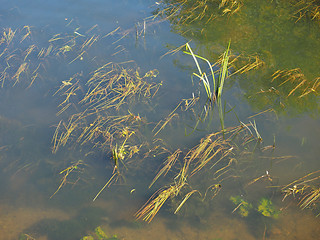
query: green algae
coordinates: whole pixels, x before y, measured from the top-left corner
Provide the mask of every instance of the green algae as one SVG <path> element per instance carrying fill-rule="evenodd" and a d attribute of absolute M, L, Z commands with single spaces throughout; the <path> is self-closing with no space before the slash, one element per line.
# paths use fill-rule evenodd
<path fill-rule="evenodd" d="M 241 196 L 237 195 L 238 196 L 231 196 L 230 199 L 235 205 L 236 207 L 233 211 L 233 212 L 237 211 L 240 216 L 243 217 L 248 217 L 251 211 L 256 211 L 263 215 L 263 216 L 273 218 L 275 219 L 279 217 L 279 212 L 275 207 L 271 200 L 267 198 L 261 198 L 257 207 L 253 207 L 253 204 L 250 203 L 244 200 Z"/>
<path fill-rule="evenodd" d="M 242 198 L 239 195 L 234 197 L 232 196 L 231 195 L 230 200 L 236 205 L 236 209 L 239 214 L 243 217 L 247 217 L 248 216 L 250 212 L 253 207 L 251 203 L 249 203 Z"/>
<path fill-rule="evenodd" d="M 112 237 L 108 237 L 108 235 L 102 230 L 101 226 L 97 226 L 99 227 L 95 228 L 94 233 L 91 235 L 85 236 L 80 239 L 83 240 L 118 240 L 120 239 L 116 236 L 118 235 L 113 235 Z"/>
<path fill-rule="evenodd" d="M 268 217 L 275 218 L 275 219 L 279 217 L 279 213 L 275 208 L 271 200 L 266 198 L 261 198 L 258 207 L 258 212 L 260 212 L 263 216 Z"/>

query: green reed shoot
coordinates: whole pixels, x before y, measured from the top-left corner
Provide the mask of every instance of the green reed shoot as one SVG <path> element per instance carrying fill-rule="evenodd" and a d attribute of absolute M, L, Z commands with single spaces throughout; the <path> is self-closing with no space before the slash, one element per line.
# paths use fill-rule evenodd
<path fill-rule="evenodd" d="M 214 97 L 214 95 L 216 87 L 216 82 L 214 72 L 211 63 L 206 59 L 200 56 L 194 54 L 189 44 L 190 43 L 186 43 L 186 49 L 190 52 L 184 52 L 192 56 L 195 63 L 199 72 L 199 74 L 195 73 L 192 73 L 196 76 L 201 80 L 205 88 L 208 97 L 211 101 Z M 205 61 L 206 61 L 210 68 L 212 79 L 213 88 L 211 87 L 210 82 L 208 78 L 206 73 L 202 71 L 202 70 L 197 59 L 198 58 Z"/>
<path fill-rule="evenodd" d="M 205 58 L 198 55 L 194 54 L 189 44 L 186 44 L 186 48 L 189 52 L 184 53 L 191 55 L 196 65 L 197 69 L 199 73 L 193 73 L 193 75 L 197 76 L 203 84 L 208 98 L 214 107 L 215 100 L 217 100 L 220 121 L 222 130 L 224 130 L 224 107 L 221 100 L 222 96 L 223 89 L 225 81 L 228 77 L 228 71 L 229 57 L 230 45 L 231 41 L 229 41 L 228 47 L 224 53 L 220 64 L 219 75 L 218 79 L 215 79 L 215 73 L 213 69 L 214 64 L 212 65 L 209 60 Z M 212 78 L 212 85 L 211 85 L 208 77 L 205 71 L 202 70 L 198 61 L 198 59 L 205 61 L 208 65 L 210 69 L 210 73 Z"/>

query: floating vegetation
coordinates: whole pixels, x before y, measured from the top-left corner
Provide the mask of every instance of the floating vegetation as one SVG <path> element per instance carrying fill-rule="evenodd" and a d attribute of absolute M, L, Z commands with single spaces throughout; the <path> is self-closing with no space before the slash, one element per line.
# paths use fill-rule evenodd
<path fill-rule="evenodd" d="M 62 171 L 58 174 L 63 175 L 61 182 L 58 188 L 50 198 L 51 198 L 67 183 L 72 184 L 76 184 L 74 183 L 78 182 L 79 178 L 76 178 L 75 182 L 70 180 L 70 175 L 75 172 L 83 172 L 83 166 L 85 165 L 82 160 L 80 160 L 78 161 Z"/>
<path fill-rule="evenodd" d="M 281 71 L 279 70 L 274 73 L 273 76 L 272 82 L 275 81 L 280 78 L 280 83 L 277 88 L 278 89 L 283 85 L 289 82 L 292 83 L 289 85 L 293 86 L 293 89 L 290 89 L 290 91 L 287 96 L 288 97 L 293 94 L 300 98 L 304 97 L 311 93 L 316 94 L 318 93 L 318 88 L 320 84 L 319 82 L 320 78 L 317 78 L 312 81 L 307 81 L 306 77 L 304 75 L 301 71 L 301 69 L 291 69 L 293 70 Z"/>
<path fill-rule="evenodd" d="M 24 83 L 25 87 L 29 87 L 34 83 L 35 79 L 40 77 L 43 70 L 41 61 L 28 61 L 32 58 L 36 51 L 36 46 L 30 42 L 30 45 L 26 42 L 28 38 L 30 38 L 31 33 L 30 26 L 24 26 L 22 30 L 13 30 L 9 28 L 4 29 L 0 36 L 0 83 L 2 88 L 6 86 L 14 86 L 18 84 L 23 80 L 28 79 Z M 17 50 L 15 47 L 18 42 L 20 46 Z"/>
<path fill-rule="evenodd" d="M 23 234 L 25 233 L 21 234 L 20 233 L 19 240 L 34 240 L 37 238 L 34 238 L 28 234 Z"/>
<path fill-rule="evenodd" d="M 69 117 L 68 122 L 60 122 L 56 130 L 53 140 L 54 145 L 53 152 L 56 152 L 60 146 L 65 146 L 71 136 L 77 136 L 75 142 L 81 145 L 86 143 L 93 142 L 101 137 L 103 138 L 95 143 L 95 147 L 104 148 L 112 142 L 112 138 L 117 134 L 128 139 L 136 132 L 130 129 L 139 125 L 142 121 L 138 113 L 136 116 L 127 109 L 127 114 L 119 115 L 114 115 L 122 111 L 122 105 L 126 105 L 128 109 L 132 103 L 139 100 L 146 101 L 141 98 L 147 99 L 153 97 L 159 88 L 160 84 L 149 83 L 146 79 L 155 77 L 157 75 L 155 71 L 150 71 L 141 77 L 137 70 L 128 70 L 114 64 L 109 63 L 94 71 L 91 77 L 87 83 L 88 91 L 78 102 L 74 102 L 76 107 L 83 108 L 83 112 L 74 114 Z M 56 94 L 60 93 L 61 96 L 65 98 L 60 105 L 61 109 L 59 115 L 67 109 L 72 101 L 69 97 L 80 95 L 83 88 L 79 84 L 79 80 L 75 80 L 75 82 L 71 84 L 72 78 L 67 84 L 63 82 Z M 91 121 L 89 125 L 87 121 Z"/>

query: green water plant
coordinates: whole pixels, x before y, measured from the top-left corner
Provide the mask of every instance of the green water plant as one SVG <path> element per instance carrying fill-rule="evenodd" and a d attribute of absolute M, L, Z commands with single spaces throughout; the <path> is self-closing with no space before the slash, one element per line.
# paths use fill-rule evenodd
<path fill-rule="evenodd" d="M 120 239 L 116 236 L 118 235 L 113 235 L 112 237 L 108 237 L 108 235 L 104 232 L 100 226 L 99 226 L 93 231 L 95 232 L 91 235 L 85 236 L 80 239 L 83 240 L 118 240 Z"/>
<path fill-rule="evenodd" d="M 190 55 L 191 55 L 197 67 L 199 74 L 197 73 L 192 73 L 197 77 L 198 77 L 203 84 L 205 88 L 208 98 L 212 101 L 219 100 L 221 97 L 225 81 L 228 76 L 228 66 L 230 47 L 230 42 L 231 44 L 230 40 L 227 48 L 223 54 L 222 58 L 220 62 L 219 76 L 217 80 L 215 77 L 215 70 L 214 72 L 213 67 L 216 63 L 211 65 L 210 61 L 203 57 L 198 55 L 194 54 L 191 47 L 190 47 L 189 43 L 186 43 L 186 47 L 187 51 L 183 52 Z M 210 74 L 212 78 L 212 86 L 210 83 L 207 73 L 201 69 L 200 65 L 197 59 L 199 59 L 205 61 L 208 65 L 210 69 Z"/>
<path fill-rule="evenodd" d="M 237 207 L 232 211 L 234 212 L 238 212 L 240 216 L 245 217 L 249 215 L 252 210 L 255 210 L 262 214 L 264 217 L 278 218 L 279 214 L 279 211 L 277 211 L 273 204 L 271 200 L 267 198 L 261 198 L 257 207 L 258 208 L 254 208 L 252 204 L 242 198 L 242 197 L 238 195 L 236 196 L 232 196 L 230 197 L 230 201 L 234 203 Z"/>
<path fill-rule="evenodd" d="M 231 41 L 229 41 L 227 49 L 224 52 L 221 60 L 214 64 L 211 64 L 210 61 L 203 57 L 193 53 L 192 49 L 188 43 L 186 43 L 186 51 L 184 53 L 188 54 L 192 56 L 197 68 L 198 73 L 193 73 L 193 75 L 199 78 L 201 83 L 203 83 L 208 99 L 211 105 L 208 107 L 214 109 L 214 103 L 216 102 L 218 107 L 221 126 L 221 129 L 224 130 L 224 108 L 222 102 L 222 94 L 224 86 L 225 81 L 228 77 L 228 69 L 230 49 L 230 45 Z M 210 71 L 209 75 L 201 68 L 198 59 L 205 61 L 208 64 Z M 218 71 L 218 77 L 216 80 L 215 74 L 216 72 L 212 69 L 216 64 L 220 64 Z M 211 75 L 213 81 L 209 81 L 209 77 L 207 77 Z M 206 112 L 207 115 L 207 111 Z"/>
<path fill-rule="evenodd" d="M 275 208 L 271 200 L 266 198 L 261 198 L 258 207 L 258 212 L 260 212 L 263 216 L 267 217 L 278 218 L 279 214 L 279 213 Z"/>
<path fill-rule="evenodd" d="M 232 201 L 236 206 L 236 207 L 233 211 L 233 212 L 237 211 L 241 217 L 247 217 L 252 209 L 253 208 L 252 204 L 244 200 L 241 196 L 237 195 L 238 196 L 232 196 L 230 197 L 230 201 Z"/>

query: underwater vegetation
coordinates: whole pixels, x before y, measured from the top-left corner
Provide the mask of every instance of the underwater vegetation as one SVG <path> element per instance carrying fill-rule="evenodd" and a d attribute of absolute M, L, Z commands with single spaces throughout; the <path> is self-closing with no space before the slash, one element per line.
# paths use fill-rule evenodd
<path fill-rule="evenodd" d="M 232 88 L 233 84 L 238 84 L 243 91 L 244 97 L 255 111 L 273 111 L 277 114 L 286 114 L 294 116 L 306 113 L 317 116 L 319 112 L 319 55 L 314 53 L 314 49 L 320 49 L 318 38 L 320 34 L 319 18 L 320 14 L 320 1 L 307 0 L 297 1 L 290 0 L 270 1 L 254 1 L 250 0 L 236 1 L 213 0 L 209 1 L 192 1 L 188 0 L 174 1 L 166 0 L 154 13 L 169 20 L 172 24 L 172 30 L 192 40 L 194 44 L 193 50 L 206 61 L 211 62 L 219 57 L 222 51 L 220 46 L 225 46 L 228 41 L 232 42 L 229 59 L 229 77 L 224 89 Z M 285 198 L 290 195 L 297 200 L 302 209 L 309 208 L 317 208 L 319 200 L 318 170 L 310 173 L 286 186 L 281 186 Z M 183 61 L 176 65 L 185 67 Z M 230 77 L 233 73 L 238 74 L 235 78 Z M 207 91 L 206 82 L 202 80 Z"/>
<path fill-rule="evenodd" d="M 78 79 L 70 79 L 69 84 L 63 83 L 55 94 L 61 94 L 62 97 L 67 96 L 59 106 L 61 109 L 58 114 L 64 113 L 69 106 L 73 105 L 80 111 L 69 116 L 67 120 L 61 120 L 57 126 L 52 140 L 53 144 L 53 154 L 62 146 L 66 146 L 68 142 L 73 147 L 86 145 L 103 153 L 110 153 L 113 167 L 112 175 L 111 177 L 94 199 L 95 200 L 104 188 L 115 182 L 124 180 L 124 172 L 129 169 L 130 164 L 133 164 L 132 157 L 140 152 L 140 149 L 144 146 L 143 137 L 139 131 L 139 127 L 146 124 L 143 118 L 137 113 L 133 113 L 137 106 L 148 105 L 148 100 L 154 96 L 161 84 L 151 82 L 152 78 L 156 77 L 158 71 L 154 70 L 150 71 L 141 76 L 138 70 L 126 68 L 115 64 L 109 63 L 95 70 L 86 84 L 86 86 L 81 86 Z M 81 98 L 74 101 L 69 98 L 73 95 L 79 96 L 78 91 L 82 92 L 87 87 L 87 93 L 83 94 Z M 60 173 L 68 174 L 67 170 Z M 133 163 L 137 165 L 138 161 Z M 63 181 L 60 186 L 64 185 Z M 64 178 L 68 177 L 64 174 Z"/>
<path fill-rule="evenodd" d="M 312 172 L 292 182 L 285 186 L 281 189 L 284 195 L 283 200 L 283 201 L 289 196 L 293 197 L 294 198 L 299 200 L 298 205 L 303 209 L 315 209 L 318 217 L 320 213 L 319 211 L 320 193 L 319 183 L 320 175 L 319 176 L 320 170 L 316 171 Z"/>
<path fill-rule="evenodd" d="M 100 226 L 96 228 L 95 227 L 94 234 L 87 236 L 82 237 L 81 240 L 119 240 L 119 238 L 115 235 L 111 236 L 113 237 L 108 237 L 108 235 L 102 230 Z"/>
<path fill-rule="evenodd" d="M 156 79 L 159 73 L 156 69 L 143 73 L 131 62 L 118 64 L 110 62 L 104 63 L 87 73 L 83 72 L 74 74 L 66 80 L 61 80 L 52 95 L 58 102 L 57 116 L 60 120 L 56 125 L 52 140 L 52 153 L 57 154 L 61 148 L 72 150 L 77 149 L 83 153 L 83 159 L 61 164 L 63 168 L 58 172 L 61 177 L 61 181 L 55 192 L 52 193 L 51 198 L 58 194 L 61 188 L 69 184 L 77 184 L 89 163 L 86 156 L 104 157 L 108 167 L 107 178 L 106 182 L 92 199 L 96 200 L 104 190 L 114 184 L 126 183 L 126 178 L 130 175 L 142 170 L 150 159 L 160 158 L 164 159 L 148 188 L 157 187 L 154 193 L 136 214 L 136 218 L 150 222 L 166 202 L 176 198 L 174 210 L 175 215 L 181 211 L 190 198 L 197 198 L 202 201 L 211 201 L 223 188 L 224 184 L 228 184 L 240 178 L 247 182 L 252 180 L 243 173 L 251 164 L 247 156 L 254 153 L 258 149 L 263 150 L 262 139 L 259 133 L 255 121 L 245 124 L 239 120 L 237 126 L 233 127 L 225 126 L 224 121 L 226 109 L 225 104 L 221 99 L 226 80 L 238 74 L 230 71 L 233 62 L 231 58 L 232 51 L 230 43 L 215 64 L 194 52 L 189 44 L 185 45 L 186 49 L 185 54 L 191 56 L 197 67 L 198 73 L 192 74 L 199 78 L 206 91 L 206 97 L 194 95 L 191 99 L 183 99 L 168 116 L 156 123 L 148 122 L 148 114 L 153 111 L 156 95 L 163 84 Z M 204 127 L 205 133 L 193 146 L 187 149 L 183 146 L 173 150 L 165 143 L 169 140 L 160 133 L 166 128 L 171 128 L 175 121 L 182 123 L 191 115 L 195 119 L 190 135 L 204 126 L 211 125 L 212 119 L 216 119 L 214 104 L 218 106 L 218 118 L 221 125 L 209 130 Z M 48 55 L 38 57 L 38 59 L 44 58 L 51 54 L 57 58 L 66 60 L 72 51 L 77 54 L 63 64 L 71 65 L 81 60 L 98 41 L 99 37 L 95 35 L 87 40 L 82 39 L 80 47 L 75 42 L 79 38 L 77 34 L 72 36 L 58 34 L 49 40 L 51 46 Z M 254 62 L 243 66 L 242 73 L 251 70 L 258 64 Z M 199 62 L 200 60 L 207 64 L 210 70 L 208 74 Z M 146 130 L 150 125 L 152 130 Z"/>
<path fill-rule="evenodd" d="M 259 201 L 258 205 L 254 208 L 253 204 L 248 202 L 244 200 L 241 196 L 237 195 L 238 196 L 232 196 L 231 195 L 230 200 L 236 207 L 233 211 L 234 212 L 238 212 L 241 217 L 248 217 L 249 214 L 253 211 L 255 211 L 261 213 L 261 215 L 266 216 L 264 217 L 278 218 L 280 212 L 276 210 L 271 200 L 267 198 L 261 198 Z"/>
<path fill-rule="evenodd" d="M 268 217 L 278 218 L 278 211 L 276 211 L 274 206 L 271 200 L 266 198 L 263 198 L 259 201 L 258 210 L 263 216 Z"/>
<path fill-rule="evenodd" d="M 251 203 L 249 203 L 243 199 L 239 195 L 237 196 L 231 196 L 230 199 L 237 207 L 232 211 L 234 212 L 238 210 L 238 212 L 242 217 L 246 217 L 248 216 L 250 211 L 253 207 Z"/>
<path fill-rule="evenodd" d="M 57 34 L 48 39 L 48 45 L 39 47 L 33 42 L 32 29 L 28 26 L 15 30 L 8 28 L 3 30 L 0 42 L 0 83 L 3 89 L 14 87 L 28 89 L 44 83 L 52 62 L 58 62 L 60 67 L 68 72 L 76 64 L 80 64 L 82 71 L 69 73 L 64 79 L 50 79 L 53 88 L 45 92 L 57 102 L 57 120 L 52 133 L 52 154 L 61 154 L 74 151 L 80 152 L 82 159 L 65 159 L 63 163 L 53 163 L 60 180 L 55 190 L 50 194 L 51 198 L 56 197 L 65 185 L 86 184 L 80 180 L 92 164 L 91 159 L 97 159 L 104 163 L 105 181 L 90 199 L 94 201 L 104 197 L 102 193 L 113 184 L 130 184 L 130 177 L 138 174 L 152 176 L 146 184 L 146 202 L 135 212 L 135 218 L 150 223 L 165 205 L 170 205 L 172 213 L 186 216 L 194 212 L 201 216 L 197 203 L 205 207 L 214 205 L 215 198 L 229 187 L 238 192 L 250 185 L 264 183 L 281 191 L 285 198 L 291 196 L 299 199 L 298 205 L 303 209 L 317 207 L 320 199 L 319 170 L 307 175 L 285 186 L 276 186 L 270 167 L 290 157 L 274 155 L 275 145 L 265 145 L 253 116 L 248 123 L 238 118 L 236 107 L 230 106 L 223 93 L 237 83 L 250 105 L 262 114 L 271 111 L 278 113 L 295 107 L 297 112 L 312 111 L 318 108 L 319 76 L 313 70 L 318 61 L 312 54 L 309 66 L 299 58 L 295 67 L 290 60 L 292 56 L 277 55 L 284 43 L 278 46 L 270 45 L 265 50 L 265 40 L 276 35 L 282 40 L 287 29 L 282 28 L 282 22 L 291 21 L 299 38 L 291 47 L 295 47 L 305 35 L 304 23 L 310 14 L 312 22 L 319 19 L 314 0 L 304 9 L 300 1 L 295 5 L 290 1 L 263 1 L 253 7 L 251 1 L 199 1 L 180 0 L 176 1 L 163 1 L 165 8 L 156 10 L 155 14 L 170 21 L 174 30 L 185 37 L 194 40 L 173 51 L 191 59 L 192 64 L 191 79 L 193 83 L 192 96 L 175 103 L 171 112 L 154 122 L 157 105 L 162 104 L 157 94 L 162 91 L 161 71 L 155 69 L 142 71 L 132 60 L 119 63 L 95 58 L 90 51 L 110 34 L 103 37 L 92 33 L 94 27 L 86 32 L 86 38 L 75 29 L 72 34 Z M 47 236 L 48 240 L 59 239 L 111 239 L 117 240 L 117 236 L 109 236 L 99 227 L 106 212 L 89 209 L 95 217 L 80 214 L 69 220 L 46 219 L 25 230 L 21 239 L 31 239 L 33 235 Z M 242 217 L 248 217 L 252 211 L 264 217 L 276 219 L 279 215 L 277 208 L 270 199 L 259 196 L 255 202 L 246 201 L 241 195 L 235 195 L 229 199 L 235 206 L 234 211 Z M 227 32 L 216 38 L 216 43 L 210 46 L 200 40 L 204 36 L 209 40 L 223 32 Z M 188 146 L 170 139 L 179 134 L 190 142 Z M 262 19 L 275 19 L 272 25 L 279 33 L 269 31 L 271 26 L 262 24 Z M 260 21 L 250 26 L 246 21 L 260 12 Z M 318 49 L 317 29 L 309 41 Z M 284 7 L 287 3 L 301 10 L 293 14 Z M 211 36 L 210 29 L 217 29 L 217 35 Z M 232 28 L 225 28 L 226 22 L 232 22 Z M 245 38 L 241 31 L 250 35 L 252 39 Z M 0 116 L 0 125 L 7 122 Z M 184 130 L 179 132 L 177 126 Z M 252 168 L 257 170 L 252 174 Z"/>
<path fill-rule="evenodd" d="M 237 82 L 244 92 L 245 98 L 255 110 L 262 111 L 271 108 L 280 113 L 289 113 L 293 115 L 307 112 L 311 114 L 319 111 L 317 102 L 319 89 L 319 78 L 320 74 L 318 69 L 319 61 L 318 55 L 312 51 L 320 48 L 318 38 L 320 34 L 319 19 L 319 2 L 314 0 L 298 1 L 283 0 L 279 1 L 255 1 L 251 0 L 235 1 L 223 1 L 217 0 L 201 1 L 180 0 L 182 1 L 165 1 L 164 5 L 158 9 L 158 15 L 167 17 L 172 24 L 172 29 L 176 32 L 195 42 L 198 54 L 212 62 L 220 56 L 222 47 L 231 40 L 233 53 L 228 60 L 232 63 L 231 72 L 246 73 L 235 80 L 230 79 L 225 87 L 230 87 Z"/>

